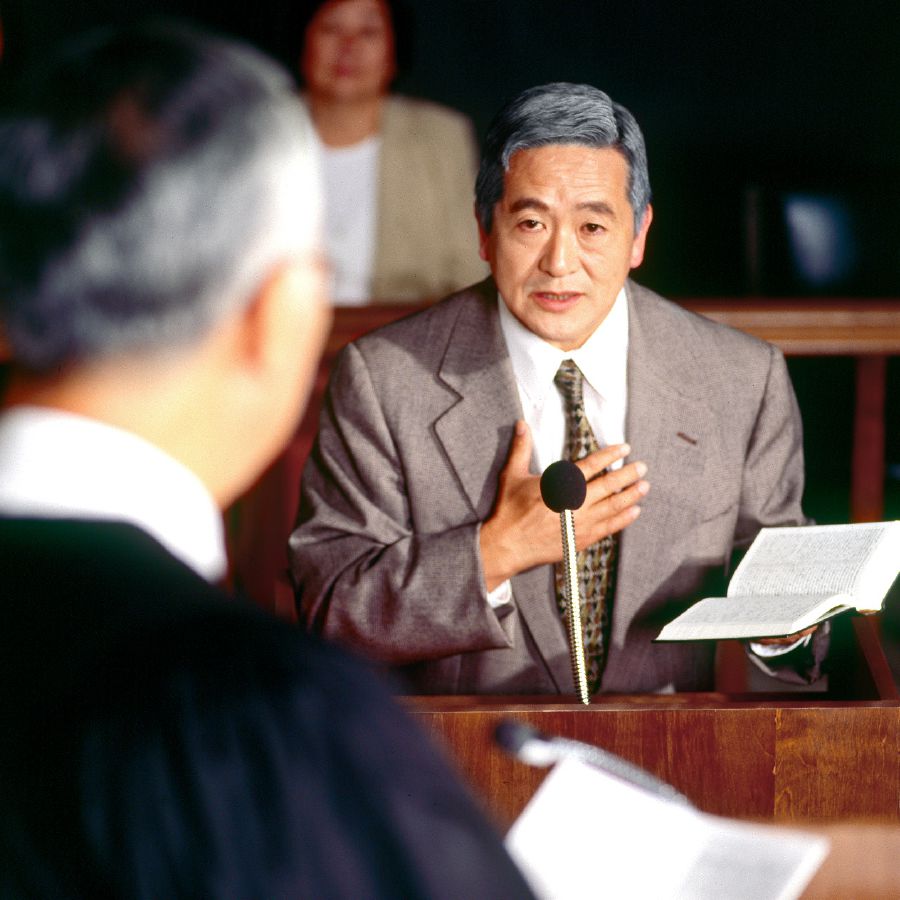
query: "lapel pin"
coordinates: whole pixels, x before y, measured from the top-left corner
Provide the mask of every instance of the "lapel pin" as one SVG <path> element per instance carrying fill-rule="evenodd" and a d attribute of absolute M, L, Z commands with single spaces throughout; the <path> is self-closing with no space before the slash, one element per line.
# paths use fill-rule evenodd
<path fill-rule="evenodd" d="M 681 438 L 688 443 L 695 446 L 698 442 L 697 439 L 693 438 L 681 431 L 677 432 L 677 437 Z"/>

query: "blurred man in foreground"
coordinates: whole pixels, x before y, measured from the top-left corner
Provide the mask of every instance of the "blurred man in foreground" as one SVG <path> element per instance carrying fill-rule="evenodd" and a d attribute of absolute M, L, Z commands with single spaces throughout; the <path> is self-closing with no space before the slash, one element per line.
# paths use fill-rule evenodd
<path fill-rule="evenodd" d="M 319 202 L 308 124 L 280 70 L 246 48 L 165 25 L 91 37 L 63 54 L 25 84 L 0 122 L 0 308 L 15 367 L 0 417 L 0 580 L 4 623 L 0 633 L 0 895 L 85 897 L 518 896 L 528 892 L 495 836 L 450 775 L 366 671 L 340 653 L 233 599 L 215 585 L 226 573 L 219 511 L 242 491 L 291 434 L 309 387 L 329 320 L 317 250 Z"/>

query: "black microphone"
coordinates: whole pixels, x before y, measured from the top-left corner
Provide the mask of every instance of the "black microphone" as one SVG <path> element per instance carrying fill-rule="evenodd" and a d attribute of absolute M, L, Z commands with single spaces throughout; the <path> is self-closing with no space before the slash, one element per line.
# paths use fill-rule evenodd
<path fill-rule="evenodd" d="M 574 758 L 600 769 L 612 776 L 664 798 L 690 806 L 690 801 L 673 787 L 636 765 L 599 747 L 570 739 L 545 735 L 532 727 L 512 719 L 504 719 L 497 724 L 494 735 L 496 743 L 509 754 L 530 765 L 542 767 L 547 767 L 568 758 Z"/>
<path fill-rule="evenodd" d="M 574 685 L 582 703 L 589 704 L 583 646 L 580 591 L 576 558 L 573 510 L 580 508 L 584 502 L 587 488 L 583 473 L 575 463 L 567 460 L 560 460 L 547 467 L 541 477 L 540 486 L 543 502 L 552 510 L 560 514 L 565 580 L 565 599 L 567 611 L 570 651 Z"/>
<path fill-rule="evenodd" d="M 561 513 L 565 510 L 576 510 L 583 505 L 586 495 L 586 480 L 581 470 L 575 463 L 568 460 L 558 460 L 547 467 L 541 477 L 540 484 L 541 495 L 544 503 L 554 512 Z"/>

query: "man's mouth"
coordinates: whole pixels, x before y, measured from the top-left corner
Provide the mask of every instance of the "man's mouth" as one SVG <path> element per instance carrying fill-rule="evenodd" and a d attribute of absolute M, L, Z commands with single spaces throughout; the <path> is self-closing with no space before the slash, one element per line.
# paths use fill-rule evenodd
<path fill-rule="evenodd" d="M 553 308 L 564 308 L 573 304 L 583 295 L 579 292 L 564 292 L 536 291 L 531 295 L 543 306 Z"/>

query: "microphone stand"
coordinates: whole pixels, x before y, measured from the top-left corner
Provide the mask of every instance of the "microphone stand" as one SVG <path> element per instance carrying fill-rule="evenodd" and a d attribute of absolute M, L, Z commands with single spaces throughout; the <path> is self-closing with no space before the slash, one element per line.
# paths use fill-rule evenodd
<path fill-rule="evenodd" d="M 540 481 L 541 496 L 546 506 L 560 515 L 564 569 L 564 600 L 568 608 L 569 642 L 574 685 L 582 703 L 587 705 L 589 701 L 583 645 L 579 577 L 576 554 L 573 510 L 580 508 L 584 503 L 587 489 L 584 475 L 576 464 L 569 460 L 559 460 L 549 465 L 542 474 Z"/>
<path fill-rule="evenodd" d="M 583 647 L 580 594 L 575 546 L 574 517 L 571 509 L 565 509 L 560 512 L 560 517 L 565 575 L 565 598 L 567 603 L 569 639 L 573 681 L 582 704 L 589 705 L 589 700 Z"/>

